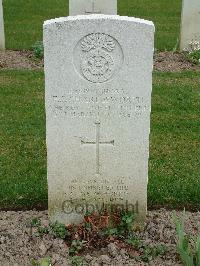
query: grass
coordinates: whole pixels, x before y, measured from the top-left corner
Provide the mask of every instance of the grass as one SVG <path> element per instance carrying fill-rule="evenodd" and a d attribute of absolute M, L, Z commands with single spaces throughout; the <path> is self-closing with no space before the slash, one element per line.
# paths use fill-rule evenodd
<path fill-rule="evenodd" d="M 198 150 L 200 142 L 199 140 L 198 121 L 200 113 L 200 93 L 199 89 L 200 77 L 198 73 L 187 72 L 179 74 L 159 73 L 154 74 L 152 105 L 150 159 L 149 168 L 149 177 L 148 198 L 149 206 L 168 206 L 172 208 L 180 207 L 178 208 L 188 207 L 195 209 L 200 209 L 199 155 Z M 1 115 L 0 146 L 1 151 L 0 174 L 0 208 L 30 208 L 34 206 L 47 206 L 47 189 L 45 135 L 44 92 L 44 79 L 42 71 L 4 70 L 0 72 L 0 93 Z"/>
<path fill-rule="evenodd" d="M 0 174 L 0 207 L 16 207 L 26 206 L 30 207 L 36 205 L 39 207 L 41 203 L 47 203 L 46 165 L 45 140 L 45 126 L 44 103 L 43 75 L 41 72 L 27 71 L 0 71 L 1 114 L 0 147 L 1 151 Z"/>
<path fill-rule="evenodd" d="M 5 21 L 6 43 L 7 49 L 30 49 L 35 42 L 42 40 L 42 25 L 44 20 L 57 17 L 68 15 L 68 1 L 66 0 L 12 0 L 4 0 L 4 13 Z M 139 17 L 151 20 L 154 22 L 156 27 L 155 44 L 156 49 L 161 50 L 172 50 L 176 45 L 178 37 L 179 38 L 181 10 L 181 0 L 118 0 L 118 14 L 122 15 Z"/>
<path fill-rule="evenodd" d="M 200 156 L 199 151 L 200 145 L 199 128 L 200 106 L 200 92 L 199 88 L 200 78 L 199 73 L 188 72 L 179 74 L 165 73 L 154 75 L 152 106 L 151 135 L 150 162 L 149 174 L 150 178 L 148 194 L 149 205 L 160 205 L 178 208 L 188 207 L 194 209 L 200 208 L 200 167 Z"/>

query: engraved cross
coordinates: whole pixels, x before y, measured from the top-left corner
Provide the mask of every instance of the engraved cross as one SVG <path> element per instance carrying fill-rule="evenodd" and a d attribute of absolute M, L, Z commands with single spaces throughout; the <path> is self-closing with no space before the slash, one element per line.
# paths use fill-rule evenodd
<path fill-rule="evenodd" d="M 95 4 L 93 0 L 92 2 L 92 10 L 90 11 L 85 10 L 85 14 L 99 14 L 102 12 L 100 11 L 95 10 Z"/>
<path fill-rule="evenodd" d="M 96 145 L 96 174 L 98 174 L 101 172 L 99 171 L 100 165 L 100 144 L 103 144 L 114 145 L 114 140 L 108 141 L 101 141 L 100 138 L 100 122 L 95 122 L 96 128 L 96 140 L 94 141 L 87 141 L 81 140 L 81 144 L 92 144 Z"/>

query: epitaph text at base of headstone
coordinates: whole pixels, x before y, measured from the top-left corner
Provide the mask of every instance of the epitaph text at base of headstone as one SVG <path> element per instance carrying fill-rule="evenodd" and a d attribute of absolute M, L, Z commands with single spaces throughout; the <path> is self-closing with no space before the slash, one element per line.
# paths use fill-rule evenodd
<path fill-rule="evenodd" d="M 70 16 L 79 15 L 84 15 L 99 14 L 103 14 L 116 15 L 117 13 L 117 0 L 69 0 L 69 14 Z"/>
<path fill-rule="evenodd" d="M 194 47 L 200 47 L 200 0 L 183 0 L 181 26 L 180 47 L 180 51 L 186 50 L 190 50 L 190 48 Z"/>
<path fill-rule="evenodd" d="M 48 170 L 49 212 L 52 221 L 57 220 L 66 224 L 80 222 L 86 212 L 109 210 L 120 208 L 137 213 L 138 219 L 142 221 L 146 215 L 147 203 L 147 194 L 149 143 L 152 80 L 154 26 L 152 22 L 133 18 L 103 15 L 93 15 L 62 18 L 44 22 L 44 41 L 46 104 L 46 129 Z"/>

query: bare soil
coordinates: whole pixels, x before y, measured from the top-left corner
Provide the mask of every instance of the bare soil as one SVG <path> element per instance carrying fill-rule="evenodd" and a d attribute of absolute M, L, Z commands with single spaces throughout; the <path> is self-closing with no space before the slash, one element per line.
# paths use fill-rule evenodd
<path fill-rule="evenodd" d="M 24 266 L 31 265 L 31 259 L 37 260 L 48 256 L 52 258 L 52 265 L 58 266 L 71 265 L 68 250 L 67 244 L 61 239 L 56 238 L 52 235 L 48 234 L 39 237 L 35 235 L 32 227 L 30 227 L 30 221 L 34 218 L 40 218 L 43 225 L 47 226 L 49 223 L 47 213 L 47 211 L 24 211 L 17 212 L 10 211 L 6 212 L 0 212 L 0 265 L 7 266 Z M 148 212 L 146 227 L 144 231 L 138 234 L 144 241 L 147 245 L 164 244 L 168 249 L 165 255 L 160 256 L 153 260 L 149 263 L 139 262 L 132 258 L 137 254 L 131 254 L 131 252 L 125 248 L 119 247 L 115 240 L 111 241 L 108 245 L 100 249 L 101 250 L 92 251 L 82 255 L 85 261 L 85 265 L 97 266 L 100 265 L 140 265 L 138 266 L 147 265 L 157 266 L 162 265 L 171 265 L 175 266 L 182 265 L 176 250 L 176 238 L 175 227 L 171 217 L 172 217 L 172 212 L 161 209 L 162 210 Z M 192 235 L 197 235 L 198 231 L 198 224 L 200 221 L 200 212 L 194 213 L 186 212 L 185 226 L 186 232 Z M 182 212 L 176 212 L 177 216 L 182 216 Z"/>
<path fill-rule="evenodd" d="M 195 64 L 189 61 L 188 60 L 184 54 L 180 53 L 176 53 L 165 51 L 167 52 L 161 52 L 157 53 L 154 57 L 154 70 L 166 72 L 178 72 L 190 70 L 195 71 L 200 71 L 200 64 L 198 65 Z"/>
<path fill-rule="evenodd" d="M 21 51 L 8 50 L 4 51 L 0 51 L 0 69 L 26 69 L 33 70 L 42 69 L 43 67 L 43 60 L 37 59 L 34 55 L 32 51 Z"/>
<path fill-rule="evenodd" d="M 29 69 L 31 70 L 42 69 L 44 64 L 43 60 L 39 59 L 38 59 L 34 56 L 33 51 L 19 51 L 7 50 L 4 52 L 0 51 L 0 69 Z M 190 63 L 184 54 L 179 53 L 175 53 L 166 51 L 167 52 L 160 52 L 155 54 L 154 59 L 154 70 L 158 71 L 169 72 L 179 72 L 189 70 L 196 71 L 200 71 L 200 65 L 196 65 L 191 62 Z"/>

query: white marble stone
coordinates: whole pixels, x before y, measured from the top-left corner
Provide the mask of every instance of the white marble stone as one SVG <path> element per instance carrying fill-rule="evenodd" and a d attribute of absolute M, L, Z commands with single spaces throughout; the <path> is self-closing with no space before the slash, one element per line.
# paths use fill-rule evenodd
<path fill-rule="evenodd" d="M 181 30 L 180 47 L 181 51 L 185 49 L 187 50 L 189 47 L 190 42 L 199 42 L 200 44 L 200 0 L 183 0 L 182 13 Z"/>
<path fill-rule="evenodd" d="M 4 22 L 3 13 L 3 9 L 2 0 L 0 0 L 0 50 L 4 50 L 5 48 L 5 42 L 4 27 Z"/>
<path fill-rule="evenodd" d="M 57 220 L 64 223 L 79 222 L 83 217 L 79 212 L 89 209 L 90 211 L 100 209 L 104 203 L 110 211 L 117 204 L 136 212 L 139 221 L 144 220 L 147 206 L 147 192 L 149 145 L 152 75 L 154 36 L 154 26 L 152 22 L 128 17 L 101 15 L 89 15 L 54 19 L 44 22 L 44 44 L 46 103 L 46 130 L 48 169 L 48 183 L 49 213 L 52 221 Z"/>
<path fill-rule="evenodd" d="M 101 14 L 117 15 L 117 0 L 69 0 L 69 14 L 70 16 L 79 15 Z"/>

